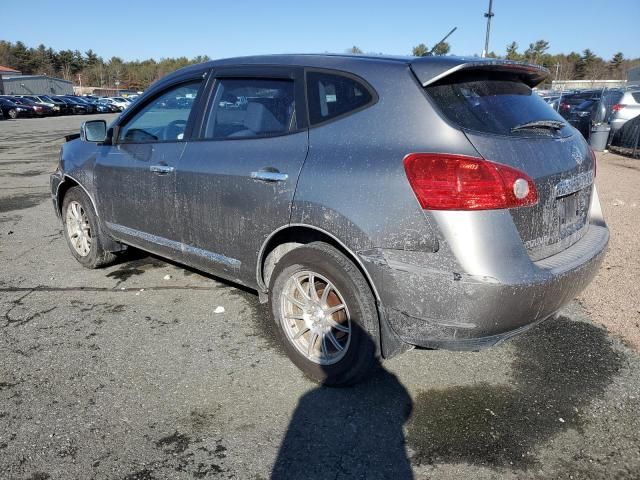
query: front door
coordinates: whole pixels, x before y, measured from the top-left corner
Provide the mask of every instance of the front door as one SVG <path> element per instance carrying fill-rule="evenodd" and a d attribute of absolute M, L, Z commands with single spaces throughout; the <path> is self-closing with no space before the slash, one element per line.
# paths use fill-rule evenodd
<path fill-rule="evenodd" d="M 176 203 L 176 169 L 186 144 L 185 133 L 202 78 L 172 85 L 136 109 L 116 130 L 117 137 L 113 139 L 113 145 L 103 147 L 96 160 L 95 177 L 99 208 L 103 222 L 116 237 L 129 243 L 180 260 L 182 229 L 178 222 Z"/>
<path fill-rule="evenodd" d="M 304 117 L 304 94 L 297 72 L 288 70 L 276 71 L 261 71 L 247 67 L 248 71 L 239 70 L 215 72 L 216 78 L 210 104 L 204 116 L 197 140 L 188 143 L 179 166 L 177 177 L 177 201 L 183 208 L 186 228 L 185 237 L 192 248 L 186 251 L 191 263 L 203 269 L 251 286 L 255 286 L 257 256 L 263 241 L 276 229 L 289 223 L 291 206 L 298 176 L 307 155 L 308 135 L 305 124 L 298 120 Z"/>

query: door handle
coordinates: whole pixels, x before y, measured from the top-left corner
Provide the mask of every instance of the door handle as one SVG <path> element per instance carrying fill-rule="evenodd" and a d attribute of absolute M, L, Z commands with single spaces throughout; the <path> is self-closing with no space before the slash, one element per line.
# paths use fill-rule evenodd
<path fill-rule="evenodd" d="M 175 170 L 175 167 L 171 166 L 163 165 L 153 165 L 151 166 L 150 167 L 150 171 L 161 175 L 171 173 Z"/>
<path fill-rule="evenodd" d="M 286 181 L 288 178 L 288 174 L 284 173 L 268 171 L 259 171 L 250 173 L 251 178 L 268 182 L 277 182 Z"/>

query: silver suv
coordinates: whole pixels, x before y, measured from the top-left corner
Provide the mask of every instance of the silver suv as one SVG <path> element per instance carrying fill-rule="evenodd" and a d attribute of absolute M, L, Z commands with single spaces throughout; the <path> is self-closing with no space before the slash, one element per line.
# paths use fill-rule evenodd
<path fill-rule="evenodd" d="M 610 107 L 611 112 L 609 120 L 613 134 L 622 128 L 623 125 L 628 121 L 640 115 L 640 87 L 636 87 L 625 90 L 615 104 Z"/>
<path fill-rule="evenodd" d="M 609 236 L 594 183 L 596 160 L 581 135 L 531 90 L 549 74 L 540 67 L 507 61 L 449 57 L 399 58 L 332 55 L 283 55 L 221 60 L 181 69 L 156 83 L 109 127 L 101 120 L 86 122 L 77 138 L 65 143 L 50 184 L 55 211 L 61 218 L 71 254 L 85 267 L 95 268 L 116 260 L 116 254 L 131 245 L 255 289 L 262 301 L 269 302 L 273 325 L 293 362 L 314 379 L 333 386 L 358 382 L 383 358 L 389 358 L 411 347 L 475 350 L 494 345 L 554 315 L 590 282 L 602 261 Z"/>

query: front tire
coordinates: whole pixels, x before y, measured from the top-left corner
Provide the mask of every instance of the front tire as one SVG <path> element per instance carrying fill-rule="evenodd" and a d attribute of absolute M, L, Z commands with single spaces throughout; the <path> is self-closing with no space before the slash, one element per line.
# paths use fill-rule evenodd
<path fill-rule="evenodd" d="M 72 187 L 65 193 L 62 209 L 63 231 L 72 255 L 84 267 L 92 269 L 106 265 L 114 261 L 116 257 L 113 253 L 104 250 L 104 237 L 100 230 L 100 226 L 92 204 L 87 194 L 79 187 Z"/>
<path fill-rule="evenodd" d="M 360 271 L 346 256 L 331 246 L 322 242 L 314 242 L 295 249 L 284 255 L 276 265 L 272 275 L 269 296 L 270 310 L 284 348 L 291 360 L 309 377 L 315 381 L 330 386 L 347 386 L 360 382 L 370 374 L 379 363 L 378 348 L 378 317 L 374 297 L 368 284 Z"/>
<path fill-rule="evenodd" d="M 16 119 L 18 116 L 18 112 L 14 109 L 12 109 L 8 111 L 8 116 L 12 119 Z"/>

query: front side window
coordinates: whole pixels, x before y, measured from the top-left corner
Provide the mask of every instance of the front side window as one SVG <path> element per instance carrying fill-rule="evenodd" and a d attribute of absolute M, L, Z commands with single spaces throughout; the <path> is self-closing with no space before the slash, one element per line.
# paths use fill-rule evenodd
<path fill-rule="evenodd" d="M 118 137 L 118 143 L 174 142 L 183 140 L 189 116 L 202 81 L 198 80 L 172 87 L 166 91 L 139 110 L 127 123 L 121 126 Z"/>
<path fill-rule="evenodd" d="M 294 84 L 293 80 L 275 79 L 237 78 L 223 78 L 218 81 L 212 106 L 205 126 L 205 139 L 237 139 L 281 135 L 296 129 L 294 90 Z"/>
<path fill-rule="evenodd" d="M 309 106 L 309 118 L 312 125 L 326 121 L 359 109 L 369 104 L 372 100 L 372 95 L 364 85 L 349 77 L 319 72 L 307 72 L 307 90 Z"/>

